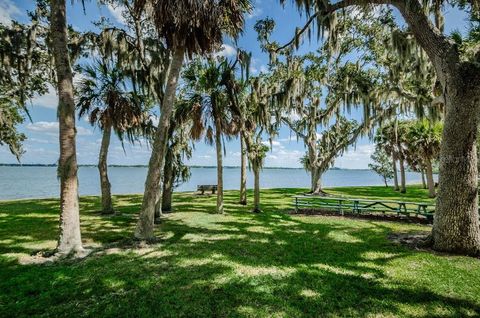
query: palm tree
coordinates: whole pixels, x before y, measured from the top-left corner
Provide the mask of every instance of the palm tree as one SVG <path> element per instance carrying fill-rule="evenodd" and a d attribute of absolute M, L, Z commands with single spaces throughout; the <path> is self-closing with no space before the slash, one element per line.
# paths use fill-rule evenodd
<path fill-rule="evenodd" d="M 405 160 L 410 168 L 412 170 L 421 174 L 421 178 L 422 184 L 423 189 L 427 189 L 427 186 L 425 178 L 425 166 L 422 158 L 419 154 L 416 148 L 412 146 L 410 138 L 407 133 L 407 139 L 405 142 Z"/>
<path fill-rule="evenodd" d="M 192 149 L 189 142 L 190 140 L 186 130 L 181 129 L 177 131 L 170 143 L 165 164 L 165 172 L 162 192 L 161 209 L 162 212 L 172 212 L 172 196 L 174 188 L 187 181 L 188 181 L 191 175 L 190 167 L 184 164 L 184 159 L 190 159 L 192 154 Z"/>
<path fill-rule="evenodd" d="M 247 138 L 243 132 L 245 127 L 242 128 L 242 124 L 249 119 L 246 117 L 252 114 L 248 111 L 248 105 L 247 101 L 251 87 L 250 74 L 250 69 L 252 57 L 252 53 L 237 49 L 237 56 L 234 62 L 230 63 L 230 67 L 224 68 L 224 72 L 222 82 L 226 90 L 227 95 L 235 114 L 234 118 L 238 127 L 237 135 L 239 136 L 240 144 L 240 155 L 241 159 L 240 178 L 239 203 L 242 205 L 247 205 L 247 171 L 248 155 Z M 235 67 L 238 65 L 241 66 L 239 70 Z M 238 77 L 238 73 L 240 73 L 240 78 Z"/>
<path fill-rule="evenodd" d="M 241 159 L 240 174 L 240 192 L 239 190 L 240 196 L 239 203 L 242 205 L 247 205 L 247 175 L 246 171 L 247 167 L 248 155 L 245 139 L 241 134 L 239 138 L 240 140 L 240 153 Z"/>
<path fill-rule="evenodd" d="M 398 146 L 395 132 L 393 124 L 389 124 L 383 126 L 378 129 L 374 139 L 375 143 L 380 147 L 388 154 L 391 156 L 392 160 L 393 173 L 394 185 L 394 190 L 399 191 L 400 189 L 398 181 L 398 176 L 397 161 L 399 156 L 398 151 Z"/>
<path fill-rule="evenodd" d="M 60 180 L 60 233 L 56 249 L 59 254 L 79 253 L 83 252 L 80 228 L 77 167 L 76 146 L 75 109 L 73 78 L 70 61 L 69 52 L 67 45 L 68 41 L 66 15 L 66 5 L 65 0 L 52 0 L 50 3 L 50 15 L 51 47 L 55 64 L 56 80 L 59 99 L 58 110 L 60 150 L 60 156 L 58 164 L 58 173 Z"/>
<path fill-rule="evenodd" d="M 243 84 L 244 88 L 248 87 L 249 91 L 247 97 L 238 91 L 243 85 L 233 85 L 233 80 L 227 81 L 227 90 L 229 90 L 229 95 L 239 97 L 231 99 L 233 106 L 236 111 L 234 112 L 240 135 L 245 142 L 245 150 L 247 154 L 250 166 L 254 173 L 254 206 L 252 212 L 257 213 L 261 212 L 260 201 L 260 174 L 269 147 L 262 142 L 262 136 L 266 133 L 271 137 L 276 134 L 276 129 L 279 127 L 271 122 L 272 117 L 271 108 L 268 102 L 269 98 L 268 81 L 264 75 L 246 80 Z M 230 73 L 230 79 L 233 79 L 233 73 Z"/>
<path fill-rule="evenodd" d="M 205 54 L 213 51 L 221 45 L 225 34 L 235 37 L 241 32 L 244 22 L 244 14 L 251 10 L 249 0 L 222 1 L 210 0 L 182 0 L 178 1 L 145 0 L 136 2 L 137 10 L 141 11 L 150 7 L 148 11 L 160 37 L 163 38 L 172 56 L 164 94 L 161 104 L 161 114 L 159 124 L 153 145 L 152 155 L 150 159 L 141 211 L 135 232 L 135 236 L 140 239 L 153 239 L 154 213 L 159 184 L 161 178 L 166 151 L 167 137 L 175 99 L 175 94 L 180 73 L 183 63 L 184 55 Z"/>
<path fill-rule="evenodd" d="M 198 139 L 203 134 L 207 143 L 211 144 L 215 144 L 216 149 L 217 169 L 217 200 L 216 213 L 224 213 L 223 200 L 223 151 L 222 140 L 224 136 L 232 136 L 235 132 L 236 126 L 232 114 L 232 108 L 222 82 L 225 73 L 230 70 L 230 65 L 225 59 L 219 63 L 210 58 L 205 64 L 198 60 L 191 63 L 184 73 L 183 78 L 185 82 L 185 102 L 191 105 L 194 121 L 192 135 L 193 139 Z"/>
<path fill-rule="evenodd" d="M 93 64 L 78 68 L 84 76 L 78 84 L 77 108 L 79 109 L 79 118 L 87 114 L 91 125 L 97 125 L 103 133 L 102 138 L 98 164 L 101 188 L 102 214 L 113 214 L 114 210 L 111 195 L 111 185 L 109 181 L 107 169 L 107 159 L 112 129 L 122 142 L 127 138 L 131 143 L 135 142 L 140 134 L 147 138 L 153 131 L 153 125 L 149 115 L 145 108 L 147 101 L 144 96 L 139 96 L 135 93 L 127 90 L 127 80 L 120 67 L 113 62 L 97 60 Z"/>
<path fill-rule="evenodd" d="M 419 121 L 412 124 L 409 128 L 407 136 L 407 142 L 409 146 L 415 149 L 424 162 L 426 172 L 427 184 L 429 191 L 429 197 L 435 197 L 435 186 L 433 176 L 432 162 L 438 158 L 440 152 L 441 136 L 443 128 L 442 123 L 431 123 L 425 120 Z"/>
<path fill-rule="evenodd" d="M 172 200 L 173 188 L 186 181 L 190 178 L 190 168 L 184 164 L 183 159 L 190 159 L 192 154 L 191 135 L 193 120 L 193 114 L 191 106 L 186 103 L 182 103 L 181 96 L 175 106 L 175 110 L 171 120 L 171 124 L 169 128 L 168 143 L 168 147 L 165 160 L 162 187 L 159 191 L 155 209 L 155 221 L 159 220 L 163 212 L 170 212 L 172 209 Z"/>
<path fill-rule="evenodd" d="M 406 130 L 407 128 L 404 122 L 398 122 L 396 119 L 394 122 L 394 136 L 397 147 L 397 151 L 399 163 L 400 171 L 400 193 L 406 193 L 406 182 L 405 163 L 406 165 L 405 158 L 405 151 L 403 146 L 405 141 L 406 135 Z"/>
<path fill-rule="evenodd" d="M 254 173 L 254 206 L 252 212 L 257 213 L 261 212 L 260 201 L 260 172 L 263 167 L 266 155 L 269 149 L 269 147 L 264 144 L 261 139 L 261 135 L 263 130 L 261 129 L 256 135 L 255 139 L 250 145 L 248 155 L 249 153 L 250 164 Z"/>

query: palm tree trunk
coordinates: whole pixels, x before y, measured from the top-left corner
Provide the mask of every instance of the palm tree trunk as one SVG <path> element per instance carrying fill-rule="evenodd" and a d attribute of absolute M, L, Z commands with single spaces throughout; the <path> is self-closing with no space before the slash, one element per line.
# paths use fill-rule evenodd
<path fill-rule="evenodd" d="M 240 199 L 239 203 L 242 205 L 246 205 L 247 203 L 247 191 L 246 187 L 247 177 L 247 155 L 244 137 L 240 134 L 241 155 L 241 175 L 240 180 L 241 178 L 240 187 Z"/>
<path fill-rule="evenodd" d="M 175 96 L 178 80 L 183 62 L 185 49 L 183 47 L 176 49 L 173 53 L 169 74 L 161 108 L 161 114 L 159 123 L 152 148 L 152 154 L 149 163 L 149 167 L 145 184 L 145 188 L 141 211 L 135 232 L 135 237 L 139 239 L 154 239 L 154 220 L 155 204 L 159 189 L 159 183 L 161 178 L 166 151 L 167 137 L 175 100 Z"/>
<path fill-rule="evenodd" d="M 424 167 L 421 167 L 420 172 L 421 172 L 422 184 L 423 189 L 427 189 L 427 186 L 425 178 L 425 171 Z"/>
<path fill-rule="evenodd" d="M 169 149 L 167 153 L 164 170 L 164 176 L 162 196 L 161 203 L 161 212 L 171 212 L 172 208 L 172 200 L 173 184 L 175 176 L 175 172 L 173 166 L 173 152 Z"/>
<path fill-rule="evenodd" d="M 162 216 L 163 215 L 162 210 L 162 203 L 163 189 L 163 185 L 160 185 L 158 188 L 155 206 L 154 217 L 154 223 L 157 224 L 161 223 L 160 219 Z"/>
<path fill-rule="evenodd" d="M 68 254 L 72 252 L 77 253 L 83 251 L 80 227 L 77 168 L 76 149 L 75 106 L 74 99 L 73 78 L 67 45 L 67 36 L 66 7 L 65 0 L 53 0 L 50 2 L 51 16 L 51 42 L 55 65 L 57 80 L 57 86 L 59 98 L 58 110 L 60 153 L 58 168 L 58 174 L 60 178 L 60 233 L 56 249 L 59 254 Z"/>
<path fill-rule="evenodd" d="M 400 192 L 402 193 L 406 193 L 406 182 L 405 169 L 405 165 L 404 158 L 402 154 L 400 154 L 399 159 L 400 172 L 401 184 Z"/>
<path fill-rule="evenodd" d="M 435 196 L 435 186 L 433 177 L 433 173 L 432 164 L 430 160 L 428 158 L 426 161 L 426 171 L 427 183 L 429 192 L 429 196 L 430 198 L 434 198 Z"/>
<path fill-rule="evenodd" d="M 254 208 L 252 212 L 257 213 L 261 212 L 260 201 L 260 168 L 258 164 L 253 164 L 252 167 L 254 171 Z"/>
<path fill-rule="evenodd" d="M 107 162 L 108 151 L 110 143 L 111 131 L 111 126 L 107 125 L 108 126 L 104 127 L 99 157 L 98 169 L 99 169 L 100 180 L 102 199 L 101 197 L 102 205 L 102 214 L 113 214 L 114 212 L 111 195 L 111 185 L 109 181 L 107 169 L 108 169 Z"/>
<path fill-rule="evenodd" d="M 394 175 L 394 189 L 395 191 L 399 191 L 398 175 L 396 161 L 396 156 L 394 155 L 392 155 L 392 160 Z"/>
<path fill-rule="evenodd" d="M 223 195 L 223 161 L 222 150 L 221 131 L 221 127 L 220 120 L 217 116 L 215 119 L 215 143 L 216 147 L 217 165 L 217 199 L 216 212 L 220 214 L 224 214 Z"/>
<path fill-rule="evenodd" d="M 173 191 L 173 187 L 170 182 L 170 184 L 167 187 L 165 184 L 163 189 L 162 196 L 162 212 L 168 213 L 172 212 L 172 203 Z"/>

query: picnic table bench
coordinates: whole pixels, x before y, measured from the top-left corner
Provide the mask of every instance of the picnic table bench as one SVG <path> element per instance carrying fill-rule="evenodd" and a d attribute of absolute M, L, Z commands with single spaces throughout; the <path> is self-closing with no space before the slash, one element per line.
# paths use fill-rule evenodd
<path fill-rule="evenodd" d="M 200 192 L 201 192 L 202 196 L 205 192 L 206 191 L 211 191 L 214 195 L 217 190 L 217 185 L 197 185 L 197 191 Z"/>
<path fill-rule="evenodd" d="M 328 197 L 316 196 L 300 195 L 298 196 L 294 196 L 294 202 L 295 212 L 297 213 L 302 209 L 334 210 L 341 214 L 348 213 L 360 214 L 366 212 L 373 213 L 377 212 L 386 213 L 395 213 L 399 216 L 404 215 L 408 217 L 412 215 L 425 217 L 428 221 L 433 221 L 433 217 L 435 212 L 435 205 L 429 203 L 419 202 L 389 201 L 391 200 L 374 200 L 358 198 L 338 197 Z"/>

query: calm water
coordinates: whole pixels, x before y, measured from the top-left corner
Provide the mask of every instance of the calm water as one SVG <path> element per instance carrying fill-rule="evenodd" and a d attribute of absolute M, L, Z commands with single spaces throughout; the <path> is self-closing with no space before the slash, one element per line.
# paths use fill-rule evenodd
<path fill-rule="evenodd" d="M 59 184 L 56 174 L 56 167 L 0 167 L 0 200 L 5 199 L 34 198 L 59 197 Z M 113 194 L 143 193 L 147 168 L 139 167 L 109 167 L 109 173 Z M 309 187 L 310 176 L 302 169 L 264 169 L 261 176 L 261 188 L 269 188 L 288 187 L 292 188 L 301 187 Z M 324 177 L 323 182 L 326 187 L 339 186 L 382 185 L 382 179 L 372 171 L 366 170 L 329 170 Z M 98 195 L 100 191 L 98 172 L 95 167 L 80 167 L 79 171 L 80 195 Z M 216 184 L 216 168 L 192 168 L 192 175 L 190 181 L 180 186 L 176 191 L 195 191 L 198 184 Z M 240 168 L 224 168 L 224 189 L 239 189 Z M 407 173 L 407 183 L 421 183 L 421 176 L 416 173 Z M 253 187 L 253 176 L 249 171 L 248 182 L 248 187 Z"/>

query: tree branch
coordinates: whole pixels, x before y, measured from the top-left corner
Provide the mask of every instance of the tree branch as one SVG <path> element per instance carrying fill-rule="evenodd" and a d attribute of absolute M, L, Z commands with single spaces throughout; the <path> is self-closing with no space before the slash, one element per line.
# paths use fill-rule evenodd
<path fill-rule="evenodd" d="M 305 24 L 288 43 L 274 50 L 274 52 L 280 51 L 290 46 L 297 41 L 300 36 L 305 32 L 316 18 L 327 15 L 339 10 L 354 6 L 362 6 L 370 4 L 377 5 L 392 5 L 398 9 L 406 21 L 419 44 L 423 48 L 430 58 L 436 69 L 437 73 L 442 83 L 444 83 L 443 74 L 445 70 L 445 62 L 447 61 L 450 71 L 453 71 L 455 66 L 459 61 L 459 55 L 455 48 L 454 42 L 441 33 L 439 29 L 433 25 L 424 11 L 424 9 L 419 0 L 410 0 L 406 1 L 398 0 L 344 0 L 331 4 L 327 4 L 325 8 L 319 10 L 312 14 Z"/>
<path fill-rule="evenodd" d="M 308 139 L 306 135 L 300 132 L 288 118 L 282 116 L 281 120 L 296 134 L 300 137 L 305 140 Z"/>
<path fill-rule="evenodd" d="M 310 25 L 314 22 L 316 18 L 320 16 L 324 16 L 332 13 L 341 9 L 344 9 L 351 6 L 357 6 L 371 4 L 390 4 L 391 0 L 344 0 L 332 4 L 328 4 L 323 10 L 319 10 L 314 13 L 310 17 L 304 25 L 295 35 L 291 40 L 284 45 L 274 50 L 274 52 L 278 52 L 292 45 L 301 35 L 307 31 Z"/>

